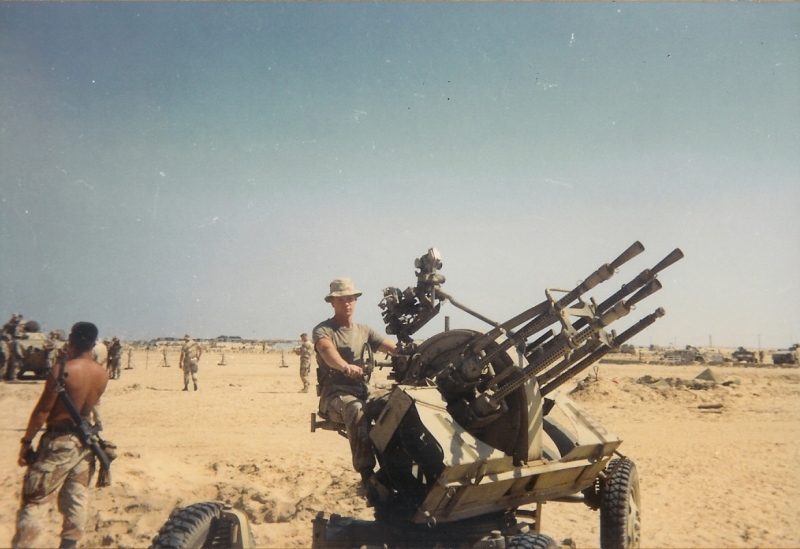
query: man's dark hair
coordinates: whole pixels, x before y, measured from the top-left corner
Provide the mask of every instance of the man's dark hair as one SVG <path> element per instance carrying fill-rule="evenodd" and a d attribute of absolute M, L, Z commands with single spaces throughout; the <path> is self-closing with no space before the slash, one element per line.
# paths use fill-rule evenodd
<path fill-rule="evenodd" d="M 98 335 L 98 328 L 92 322 L 76 322 L 72 327 L 69 337 L 69 343 L 78 351 L 83 352 L 92 350 L 95 346 Z"/>
<path fill-rule="evenodd" d="M 304 333 L 301 334 L 301 337 L 306 336 L 307 338 L 308 334 L 304 332 Z"/>

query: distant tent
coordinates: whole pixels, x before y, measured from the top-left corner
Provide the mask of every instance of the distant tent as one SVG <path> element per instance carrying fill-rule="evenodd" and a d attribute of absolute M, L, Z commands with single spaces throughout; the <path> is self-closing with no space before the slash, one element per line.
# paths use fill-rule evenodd
<path fill-rule="evenodd" d="M 711 368 L 707 368 L 694 378 L 698 380 L 710 381 L 714 382 L 720 385 L 723 381 Z"/>

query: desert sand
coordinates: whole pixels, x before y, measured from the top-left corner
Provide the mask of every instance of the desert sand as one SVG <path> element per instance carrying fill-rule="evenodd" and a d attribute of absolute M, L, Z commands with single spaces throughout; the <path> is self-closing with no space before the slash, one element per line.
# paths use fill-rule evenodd
<path fill-rule="evenodd" d="M 219 366 L 220 354 L 210 351 L 200 359 L 200 390 L 183 392 L 182 372 L 177 366 L 177 348 L 168 355 L 172 367 L 159 367 L 160 353 L 133 352 L 133 369 L 122 371 L 121 379 L 111 381 L 102 402 L 104 437 L 117 444 L 119 455 L 112 468 L 112 487 L 93 489 L 84 547 L 146 547 L 175 508 L 202 501 L 221 500 L 248 513 L 259 548 L 310 547 L 312 519 L 318 511 L 371 519 L 371 510 L 356 492 L 358 477 L 351 469 L 347 440 L 330 431 L 310 432 L 310 413 L 316 409 L 315 393 L 299 393 L 298 357 L 287 353 L 283 369 L 279 352 L 226 353 L 226 365 Z M 593 381 L 572 395 L 598 420 L 624 441 L 619 451 L 637 463 L 642 493 L 643 547 L 800 547 L 800 370 L 774 367 L 712 366 L 719 377 L 739 383 L 702 390 L 666 387 L 657 390 L 635 382 L 643 376 L 692 379 L 707 367 L 602 363 L 596 373 L 587 371 Z M 0 547 L 10 544 L 24 469 L 16 465 L 19 440 L 43 382 L 0 383 L 0 463 Z M 548 503 L 544 505 L 542 531 L 556 539 L 572 538 L 579 548 L 599 547 L 599 517 L 580 503 Z M 44 546 L 57 546 L 60 517 L 54 509 L 40 542 Z M 385 385 L 387 370 L 376 371 L 373 382 Z M 698 408 L 699 404 L 722 404 L 716 411 Z"/>

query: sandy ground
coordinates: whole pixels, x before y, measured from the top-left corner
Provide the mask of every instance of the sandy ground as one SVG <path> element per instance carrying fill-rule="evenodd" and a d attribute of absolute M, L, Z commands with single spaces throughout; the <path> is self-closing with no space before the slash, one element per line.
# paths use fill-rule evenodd
<path fill-rule="evenodd" d="M 171 350 L 171 367 L 158 367 L 160 354 L 138 351 L 133 354 L 134 370 L 123 370 L 121 380 L 112 380 L 102 402 L 105 436 L 118 445 L 120 456 L 113 464 L 113 486 L 93 490 L 85 547 L 146 547 L 174 508 L 205 500 L 223 500 L 249 513 L 259 548 L 310 547 L 312 518 L 320 511 L 370 519 L 371 511 L 356 493 L 357 475 L 351 470 L 347 441 L 330 431 L 309 432 L 310 413 L 317 408 L 314 393 L 299 394 L 298 357 L 286 354 L 287 368 L 280 368 L 281 353 L 227 353 L 225 366 L 218 366 L 219 354 L 207 353 L 200 362 L 200 391 L 182 392 L 182 373 L 177 367 L 177 350 Z M 706 390 L 652 389 L 634 382 L 642 376 L 694 378 L 705 366 L 668 366 L 637 364 L 601 364 L 598 380 L 574 395 L 607 429 L 625 440 L 619 450 L 637 463 L 642 491 L 644 547 L 800 547 L 800 369 L 713 367 L 723 379 L 739 379 L 740 385 Z M 10 544 L 24 469 L 15 465 L 19 440 L 43 382 L 0 384 L 0 461 L 5 464 L 0 475 L 0 547 Z M 543 532 L 559 540 L 570 536 L 579 548 L 599 547 L 599 517 L 582 504 L 549 503 L 544 506 Z M 40 542 L 45 546 L 57 546 L 60 519 L 55 511 Z M 704 402 L 724 405 L 712 413 L 697 408 Z M 385 380 L 386 370 L 376 373 L 376 382 Z"/>

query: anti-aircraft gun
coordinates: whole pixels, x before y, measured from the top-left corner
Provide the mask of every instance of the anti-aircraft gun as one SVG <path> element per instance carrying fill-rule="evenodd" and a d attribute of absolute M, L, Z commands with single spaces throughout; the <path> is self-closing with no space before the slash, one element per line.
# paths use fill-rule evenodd
<path fill-rule="evenodd" d="M 600 512 L 602 549 L 637 547 L 640 541 L 639 485 L 634 462 L 616 451 L 622 441 L 594 421 L 585 410 L 557 389 L 665 315 L 660 307 L 618 334 L 609 327 L 629 314 L 637 304 L 661 288 L 657 274 L 684 256 L 678 248 L 652 268 L 644 270 L 599 304 L 585 294 L 613 276 L 617 269 L 645 249 L 637 241 L 611 263 L 603 264 L 574 289 L 548 288 L 544 301 L 500 324 L 466 307 L 443 290 L 442 260 L 434 248 L 415 261 L 417 285 L 406 289 L 386 288 L 380 305 L 387 333 L 399 339 L 389 378 L 397 382 L 375 418 L 370 435 L 380 467 L 376 475 L 383 488 L 374 504 L 375 521 L 363 521 L 320 513 L 314 521 L 314 549 L 361 547 L 468 547 L 476 549 L 507 547 L 551 547 L 556 542 L 541 533 L 541 504 L 546 501 L 580 501 Z M 446 302 L 492 326 L 486 333 L 463 329 L 447 330 L 419 343 L 411 337 L 438 313 Z M 522 508 L 535 504 L 535 512 Z"/>
<path fill-rule="evenodd" d="M 678 248 L 652 268 L 644 270 L 599 304 L 585 294 L 612 277 L 618 268 L 645 250 L 637 241 L 611 263 L 603 264 L 574 289 L 548 288 L 544 301 L 500 324 L 461 304 L 441 288 L 445 281 L 440 253 L 433 248 L 415 261 L 417 284 L 404 290 L 388 287 L 380 304 L 387 334 L 397 336 L 397 355 L 392 357 L 390 378 L 395 384 L 387 397 L 367 403 L 367 411 L 374 423 L 370 435 L 379 466 L 375 476 L 381 488 L 372 502 L 375 520 L 361 520 L 320 512 L 313 521 L 312 549 L 387 548 L 556 549 L 555 541 L 542 533 L 542 503 L 549 501 L 581 502 L 600 513 L 600 544 L 603 549 L 625 549 L 639 546 L 641 521 L 638 476 L 634 462 L 617 451 L 622 441 L 596 422 L 583 408 L 557 389 L 665 315 L 659 307 L 618 334 L 610 326 L 630 314 L 634 306 L 661 288 L 657 274 L 684 256 Z M 215 547 L 246 549 L 255 546 L 245 514 L 218 501 L 189 505 L 169 520 L 153 540 L 152 549 Z M 491 328 L 486 332 L 464 329 L 447 330 L 420 342 L 412 337 L 437 314 L 446 302 L 487 323 Z M 312 431 L 321 427 L 344 432 L 341 425 L 319 420 L 312 412 Z M 366 378 L 375 365 L 367 346 L 361 356 Z"/>

